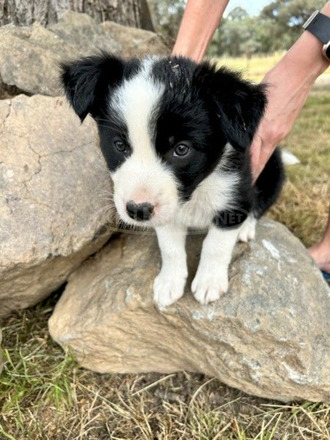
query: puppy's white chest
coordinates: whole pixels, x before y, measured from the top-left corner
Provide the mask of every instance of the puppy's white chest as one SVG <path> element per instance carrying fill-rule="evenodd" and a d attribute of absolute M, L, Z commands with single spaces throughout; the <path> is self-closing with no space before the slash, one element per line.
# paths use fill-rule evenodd
<path fill-rule="evenodd" d="M 199 185 L 193 193 L 191 199 L 183 204 L 178 210 L 176 222 L 187 227 L 198 228 L 206 228 L 211 225 L 214 218 L 217 212 L 228 209 L 232 206 L 233 194 L 237 180 L 236 175 L 232 173 L 225 174 L 216 170 L 204 180 Z"/>

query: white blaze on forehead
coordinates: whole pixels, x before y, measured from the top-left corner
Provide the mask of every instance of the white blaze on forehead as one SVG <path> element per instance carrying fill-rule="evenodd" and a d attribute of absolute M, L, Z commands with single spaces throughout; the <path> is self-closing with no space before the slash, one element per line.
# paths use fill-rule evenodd
<path fill-rule="evenodd" d="M 126 207 L 129 200 L 138 203 L 148 203 L 154 206 L 153 215 L 151 221 L 153 225 L 167 223 L 177 208 L 178 196 L 176 182 L 172 173 L 158 157 L 154 148 L 155 136 L 155 127 L 153 126 L 161 98 L 164 92 L 165 85 L 155 80 L 152 74 L 152 67 L 155 61 L 150 59 L 144 60 L 138 73 L 121 84 L 114 93 L 110 103 L 112 114 L 127 126 L 128 140 L 133 151 L 112 175 L 114 186 L 114 200 L 120 217 L 126 222 L 132 224 L 139 224 L 128 216 Z"/>
<path fill-rule="evenodd" d="M 151 130 L 151 124 L 154 114 L 156 108 L 164 91 L 164 84 L 157 82 L 152 76 L 151 70 L 154 62 L 151 58 L 143 61 L 140 71 L 133 77 L 124 81 L 115 93 L 111 102 L 116 111 L 126 124 L 128 131 L 129 140 L 133 150 L 133 155 L 137 155 L 146 159 L 151 154 L 154 156 L 153 142 Z"/>

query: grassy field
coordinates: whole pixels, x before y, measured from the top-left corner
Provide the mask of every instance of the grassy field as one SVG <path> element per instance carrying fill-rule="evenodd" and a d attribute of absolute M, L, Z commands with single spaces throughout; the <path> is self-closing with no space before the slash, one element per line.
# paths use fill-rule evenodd
<path fill-rule="evenodd" d="M 245 77 L 251 80 L 256 81 L 261 81 L 268 70 L 270 70 L 282 57 L 284 52 L 279 52 L 266 56 L 256 56 L 249 59 L 245 57 L 234 58 L 230 57 L 223 57 L 219 59 L 219 65 L 224 65 L 233 69 L 238 70 L 243 72 Z M 330 81 L 330 68 L 321 76 L 322 79 L 326 78 Z"/>
<path fill-rule="evenodd" d="M 330 440 L 330 406 L 321 403 L 297 402 L 286 404 L 252 397 L 225 386 L 215 379 L 185 372 L 168 375 L 152 374 L 130 375 L 101 375 L 82 369 L 49 338 L 47 321 L 61 292 L 56 292 L 46 301 L 31 309 L 14 314 L 3 323 L 3 354 L 5 361 L 4 370 L 0 378 L 0 440 L 76 440 L 80 439 L 93 440 L 253 440 Z M 329 201 L 330 149 L 330 91 L 317 89 L 312 92 L 304 109 L 292 132 L 283 144 L 300 159 L 301 163 L 288 169 L 288 179 L 281 198 L 268 215 L 287 225 L 307 246 L 320 239 L 326 220 Z M 260 70 L 249 71 L 249 75 L 260 75 Z"/>

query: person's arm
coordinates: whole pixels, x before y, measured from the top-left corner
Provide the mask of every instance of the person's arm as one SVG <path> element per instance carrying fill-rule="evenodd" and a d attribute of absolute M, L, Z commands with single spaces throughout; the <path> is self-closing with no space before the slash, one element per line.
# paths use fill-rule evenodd
<path fill-rule="evenodd" d="M 180 26 L 178 34 L 172 53 L 172 55 L 180 55 L 188 57 L 197 62 L 201 61 L 207 48 L 220 21 L 229 0 L 188 0 L 187 4 Z"/>
<path fill-rule="evenodd" d="M 288 135 L 305 102 L 312 87 L 318 77 L 329 67 L 329 63 L 322 54 L 322 43 L 313 35 L 309 31 L 304 31 L 302 35 L 280 61 L 266 75 L 262 82 L 268 85 L 268 104 L 263 118 L 251 145 L 251 156 L 252 172 L 255 180 L 258 177 L 278 143 Z M 330 16 L 330 1 L 328 1 L 322 10 L 323 14 Z"/>

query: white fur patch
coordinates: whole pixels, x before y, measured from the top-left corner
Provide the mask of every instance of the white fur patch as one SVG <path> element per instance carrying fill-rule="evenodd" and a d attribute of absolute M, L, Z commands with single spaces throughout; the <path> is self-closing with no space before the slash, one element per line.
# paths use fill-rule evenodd
<path fill-rule="evenodd" d="M 207 236 L 204 241 L 200 260 L 197 272 L 191 286 L 192 291 L 196 299 L 203 305 L 216 300 L 228 290 L 228 267 L 231 260 L 232 252 L 239 234 L 240 228 L 228 229 L 223 229 L 212 226 L 209 231 Z"/>
<path fill-rule="evenodd" d="M 247 242 L 254 239 L 255 237 L 255 232 L 257 221 L 252 215 L 251 215 L 250 214 L 244 222 L 240 230 L 238 239 L 242 242 Z"/>
<path fill-rule="evenodd" d="M 111 106 L 115 107 L 121 118 L 127 124 L 129 140 L 133 148 L 133 155 L 135 154 L 142 163 L 146 160 L 155 159 L 155 153 L 152 144 L 152 130 L 151 124 L 153 113 L 157 106 L 164 92 L 165 86 L 161 82 L 156 82 L 151 73 L 153 59 L 146 59 L 143 62 L 140 72 L 130 79 L 124 81 L 120 87 L 115 92 L 111 101 Z"/>
<path fill-rule="evenodd" d="M 281 151 L 281 156 L 282 160 L 285 165 L 295 165 L 300 163 L 300 161 L 294 154 L 287 150 L 283 148 L 279 151 Z"/>
<path fill-rule="evenodd" d="M 157 237 L 162 257 L 162 267 L 160 272 L 154 282 L 154 300 L 160 309 L 162 309 L 170 305 L 180 298 L 183 294 L 187 276 L 188 273 L 187 268 L 185 247 L 186 229 L 171 224 L 163 227 L 156 228 Z"/>
<path fill-rule="evenodd" d="M 239 181 L 239 176 L 234 173 L 222 173 L 221 169 L 226 165 L 228 154 L 233 147 L 228 143 L 225 148 L 225 152 L 217 168 L 206 178 L 198 186 L 193 193 L 191 199 L 179 208 L 175 221 L 188 227 L 197 228 L 206 228 L 211 225 L 216 213 L 224 209 L 230 209 L 232 207 L 233 196 L 236 186 Z"/>
<path fill-rule="evenodd" d="M 148 59 L 143 62 L 140 72 L 132 78 L 123 82 L 114 94 L 110 104 L 118 112 L 118 116 L 124 121 L 127 127 L 129 140 L 132 150 L 132 154 L 112 175 L 114 186 L 114 200 L 120 217 L 129 224 L 141 225 L 142 224 L 133 220 L 126 214 L 126 203 L 131 200 L 137 203 L 149 203 L 155 207 L 153 215 L 149 222 L 144 222 L 144 226 L 156 226 L 169 222 L 177 206 L 178 198 L 176 182 L 172 172 L 158 159 L 154 146 L 154 130 L 152 126 L 155 111 L 164 92 L 164 84 L 155 81 L 151 74 L 153 59 Z"/>

